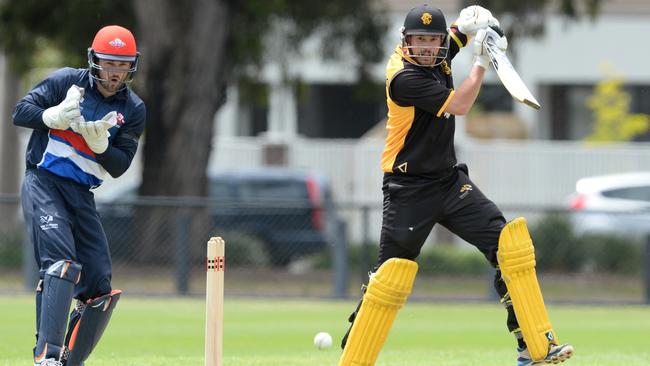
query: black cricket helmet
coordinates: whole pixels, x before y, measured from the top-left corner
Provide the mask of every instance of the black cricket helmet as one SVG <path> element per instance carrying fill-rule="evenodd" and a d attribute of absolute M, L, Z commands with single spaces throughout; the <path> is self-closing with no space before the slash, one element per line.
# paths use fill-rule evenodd
<path fill-rule="evenodd" d="M 439 65 L 446 58 L 449 47 L 449 37 L 445 17 L 440 9 L 425 4 L 420 6 L 412 8 L 406 16 L 401 31 L 401 37 L 402 47 L 405 53 L 413 58 L 435 58 L 434 62 L 422 66 L 428 66 L 433 67 Z M 444 38 L 440 47 L 414 47 L 409 44 L 411 36 L 415 35 L 427 35 L 425 36 L 440 35 Z M 413 48 L 424 49 L 430 49 L 434 52 L 430 56 L 418 55 L 413 54 Z M 434 49 L 438 49 L 436 53 Z"/>

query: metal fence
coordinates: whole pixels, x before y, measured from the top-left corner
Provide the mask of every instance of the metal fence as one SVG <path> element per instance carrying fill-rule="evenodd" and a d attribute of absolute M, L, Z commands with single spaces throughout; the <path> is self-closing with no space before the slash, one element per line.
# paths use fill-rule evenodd
<path fill-rule="evenodd" d="M 204 267 L 205 245 L 210 236 L 222 236 L 226 241 L 226 296 L 330 297 L 351 298 L 359 296 L 359 286 L 367 280 L 367 272 L 375 263 L 377 252 L 376 232 L 381 218 L 380 205 L 337 204 L 333 207 L 322 207 L 325 223 L 315 226 L 313 212 L 299 204 L 248 205 L 191 198 L 144 198 L 116 203 L 98 203 L 113 260 L 113 286 L 133 295 L 198 295 L 204 293 L 205 279 Z M 650 303 L 650 246 L 644 234 L 576 232 L 576 228 L 584 227 L 591 218 L 548 207 L 503 207 L 506 217 L 524 216 L 528 218 L 537 252 L 538 272 L 546 300 L 574 302 Z M 492 270 L 478 251 L 437 226 L 427 241 L 419 258 L 420 269 L 413 295 L 415 299 L 479 301 L 494 298 L 491 282 Z M 4 218 L 0 231 L 0 293 L 31 291 L 38 280 L 31 244 L 26 241 L 17 196 L 2 196 L 0 200 L 0 209 Z M 362 233 L 360 239 L 348 234 L 356 224 L 355 231 Z M 619 220 L 626 214 L 610 214 Z"/>

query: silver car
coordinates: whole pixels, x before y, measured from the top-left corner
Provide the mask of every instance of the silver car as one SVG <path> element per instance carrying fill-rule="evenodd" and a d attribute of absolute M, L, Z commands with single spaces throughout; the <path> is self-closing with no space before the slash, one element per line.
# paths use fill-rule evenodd
<path fill-rule="evenodd" d="M 576 182 L 576 191 L 569 197 L 568 204 L 572 213 L 571 218 L 577 234 L 595 233 L 600 234 L 613 234 L 643 236 L 650 234 L 650 172 L 631 172 L 625 173 L 581 178 Z"/>

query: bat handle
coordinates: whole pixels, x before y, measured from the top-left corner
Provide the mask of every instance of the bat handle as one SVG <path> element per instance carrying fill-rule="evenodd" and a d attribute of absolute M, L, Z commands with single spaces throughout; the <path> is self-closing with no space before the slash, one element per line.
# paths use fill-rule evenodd
<path fill-rule="evenodd" d="M 501 27 L 497 25 L 490 25 L 490 28 L 494 30 L 500 37 L 503 37 L 505 33 Z"/>

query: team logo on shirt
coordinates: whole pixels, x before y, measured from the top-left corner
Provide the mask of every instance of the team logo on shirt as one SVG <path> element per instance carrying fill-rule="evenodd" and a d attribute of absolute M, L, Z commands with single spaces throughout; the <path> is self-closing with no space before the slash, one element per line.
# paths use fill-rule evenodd
<path fill-rule="evenodd" d="M 122 114 L 118 112 L 117 114 L 116 121 L 116 125 L 118 128 L 124 124 L 125 122 L 123 114 Z"/>
<path fill-rule="evenodd" d="M 430 13 L 426 12 L 424 14 L 423 12 L 421 19 L 423 24 L 427 25 L 431 24 L 432 20 L 432 16 Z"/>
<path fill-rule="evenodd" d="M 461 193 L 459 197 L 460 199 L 464 199 L 473 189 L 472 185 L 468 184 L 464 184 L 460 189 L 460 193 Z"/>

